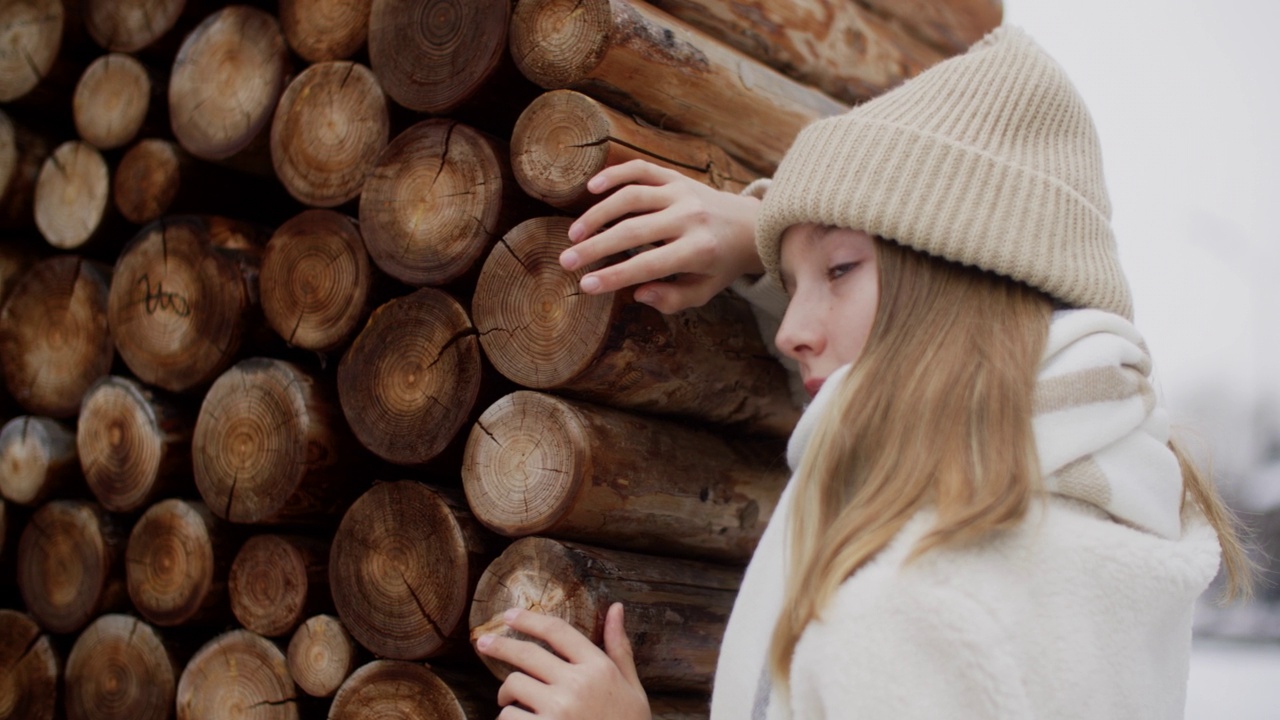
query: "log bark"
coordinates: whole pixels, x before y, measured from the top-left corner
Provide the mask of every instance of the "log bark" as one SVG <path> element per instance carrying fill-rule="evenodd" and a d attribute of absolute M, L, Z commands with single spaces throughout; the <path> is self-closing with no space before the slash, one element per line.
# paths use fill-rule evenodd
<path fill-rule="evenodd" d="M 326 540 L 306 536 L 265 534 L 252 537 L 242 546 L 230 568 L 229 589 L 233 613 L 245 628 L 267 637 L 277 637 L 293 632 L 309 615 L 333 609 L 328 583 L 328 566 L 329 544 Z"/>
<path fill-rule="evenodd" d="M 84 141 L 74 140 L 63 143 L 45 161 L 38 176 L 33 201 L 33 212 L 36 226 L 49 244 L 60 250 L 75 250 L 91 248 L 119 238 L 120 224 L 110 203 L 110 170 L 101 152 Z"/>
<path fill-rule="evenodd" d="M 49 498 L 58 493 L 79 477 L 80 471 L 74 432 L 63 424 L 50 418 L 35 416 L 19 416 L 8 421 L 0 431 L 0 493 L 6 500 L 21 505 L 33 506 L 42 504 Z"/>
<path fill-rule="evenodd" d="M 377 660 L 361 667 L 343 684 L 334 699 L 328 720 L 375 720 L 379 718 L 398 718 L 402 720 L 485 720 L 496 716 L 499 710 L 496 704 L 497 688 L 477 679 L 444 675 L 421 664 L 390 660 Z"/>
<path fill-rule="evenodd" d="M 465 645 L 466 613 L 478 578 L 494 552 L 496 540 L 466 511 L 463 499 L 409 480 L 377 484 L 360 498 L 344 516 L 334 536 L 330 557 L 330 586 L 339 617 L 354 638 L 377 656 L 393 659 L 415 660 L 455 653 Z"/>
<path fill-rule="evenodd" d="M 226 581 L 228 568 L 236 547 L 235 532 L 215 517 L 203 503 L 168 498 L 152 506 L 140 517 L 132 530 L 126 551 L 126 579 L 129 596 L 138 612 L 151 623 L 164 627 L 193 624 L 211 624 L 223 622 L 230 617 Z"/>
<path fill-rule="evenodd" d="M 587 96 L 572 90 L 555 90 L 542 95 L 527 107 L 515 124 L 511 145 L 512 170 L 517 181 L 526 193 L 551 205 L 577 214 L 599 201 L 601 197 L 586 190 L 588 180 L 604 168 L 634 159 L 643 159 L 672 169 L 719 190 L 737 193 L 759 175 L 734 159 L 718 146 L 694 136 L 664 131 L 616 111 Z"/>
<path fill-rule="evenodd" d="M 703 306 L 670 316 L 634 301 L 631 291 L 589 296 L 578 291 L 578 279 L 596 265 L 571 273 L 562 270 L 557 256 L 568 247 L 568 218 L 536 218 L 513 229 L 488 257 L 476 286 L 472 309 L 484 352 L 499 372 L 520 385 L 536 389 L 561 391 L 612 406 L 692 417 L 779 437 L 788 435 L 800 413 L 791 401 L 784 369 L 769 355 L 747 304 L 725 293 Z"/>
<path fill-rule="evenodd" d="M 1000 24 L 1003 17 L 1003 0 L 949 0 L 945 2 L 935 2 L 931 0 L 864 0 L 863 4 L 871 11 L 903 23 L 908 32 L 918 35 L 921 39 L 948 54 L 962 52 Z"/>
<path fill-rule="evenodd" d="M 151 626 L 129 615 L 109 614 L 97 619 L 80 634 L 68 655 L 65 680 L 67 720 L 167 720 L 172 717 L 176 685 L 181 668 L 159 633 Z"/>
<path fill-rule="evenodd" d="M 723 633 L 741 578 L 740 572 L 727 567 L 690 561 L 657 558 L 534 537 L 517 540 L 487 568 L 477 588 L 470 615 L 472 642 L 485 634 L 509 634 L 502 613 L 515 606 L 562 618 L 597 644 L 602 642 L 604 617 L 612 602 L 624 602 L 627 614 L 626 628 L 631 641 L 639 677 L 648 691 L 709 692 Z M 511 668 L 487 656 L 480 658 L 502 680 Z"/>
<path fill-rule="evenodd" d="M 847 106 L 713 39 L 682 22 L 637 0 L 520 0 L 511 23 L 511 51 L 522 73 L 546 89 L 569 88 L 579 90 L 665 129 L 707 137 L 762 173 L 771 173 L 801 128 L 814 120 L 847 111 Z"/>
<path fill-rule="evenodd" d="M 50 152 L 50 146 L 44 137 L 13 121 L 5 111 L 0 110 L 0 227 L 7 229 L 24 229 L 34 225 L 34 194 L 39 172 Z"/>
<path fill-rule="evenodd" d="M 372 71 L 362 64 L 346 61 L 329 61 L 310 66 L 289 83 L 277 106 L 270 134 L 271 155 L 276 176 L 297 200 L 310 206 L 335 207 L 359 196 L 370 170 L 389 141 L 390 124 L 387 100 Z"/>
<path fill-rule="evenodd" d="M 465 125 L 444 118 L 419 122 L 395 138 L 381 154 L 364 187 L 359 206 L 361 229 L 372 260 L 386 273 L 410 285 L 442 285 L 465 275 L 500 236 L 528 213 L 529 207 L 511 173 L 507 143 Z"/>
<path fill-rule="evenodd" d="M 291 48 L 304 59 L 311 63 L 347 59 L 354 55 L 366 44 L 372 0 L 280 0 L 279 15 L 284 35 Z"/>
<path fill-rule="evenodd" d="M 131 142 L 141 131 L 151 109 L 151 100 L 154 90 L 152 78 L 147 69 L 132 56 L 119 53 L 112 53 L 100 57 L 88 66 L 77 84 L 72 101 L 72 112 L 77 131 L 83 140 L 100 150 L 112 150 Z"/>
<path fill-rule="evenodd" d="M 287 661 L 290 675 L 300 689 L 311 696 L 323 698 L 332 696 L 356 668 L 360 657 L 356 643 L 338 618 L 332 615 L 322 614 L 307 619 L 295 632 L 287 649 Z"/>
<path fill-rule="evenodd" d="M 340 402 L 347 421 L 362 445 L 382 458 L 401 465 L 420 465 L 441 453 L 471 416 L 480 393 L 482 376 L 479 345 L 474 328 L 463 307 L 451 296 L 433 288 L 422 288 L 376 309 L 339 363 L 337 380 Z"/>
<path fill-rule="evenodd" d="M 350 475 L 353 445 L 330 388 L 310 373 L 287 361 L 251 357 L 230 368 L 212 385 L 201 406 L 192 441 L 193 470 L 197 488 L 212 511 L 220 517 L 238 523 L 278 524 L 323 521 L 343 511 L 361 488 Z"/>
<path fill-rule="evenodd" d="M 787 480 L 783 443 L 742 438 L 731 440 L 676 423 L 528 391 L 519 391 L 498 401 L 484 412 L 470 433 L 461 472 L 470 508 L 486 527 L 508 537 L 541 535 L 654 554 L 683 556 L 745 564 L 749 560 Z"/>
<path fill-rule="evenodd" d="M 126 530 L 98 505 L 83 501 L 57 500 L 45 504 L 35 512 L 22 533 L 18 551 L 18 583 L 27 609 L 45 629 L 58 634 L 77 632 L 99 615 L 127 607 L 123 562 L 125 548 Z"/>
<path fill-rule="evenodd" d="M 36 263 L 19 282 L 0 311 L 0 357 L 7 386 L 12 397 L 31 413 L 69 419 L 77 414 L 81 398 L 90 385 L 110 371 L 115 353 L 107 313 L 111 272 L 98 264 L 73 255 L 58 255 Z"/>
<path fill-rule="evenodd" d="M 14 0 L 0 4 L 0 35 L 4 40 L 0 47 L 0 102 L 6 103 L 30 97 L 37 88 L 59 80 L 63 72 L 59 66 L 64 33 L 77 18 L 66 10 L 64 0 Z"/>
<path fill-rule="evenodd" d="M 230 631 L 216 637 L 197 651 L 181 674 L 176 693 L 176 720 L 197 720 L 205 718 L 216 718 L 228 720 L 297 720 L 300 716 L 296 699 L 296 688 L 288 673 L 284 655 L 274 643 L 249 631 L 240 629 Z"/>
<path fill-rule="evenodd" d="M 82 0 L 84 8 L 84 20 L 88 33 L 97 44 L 112 52 L 135 53 L 150 47 L 176 27 L 194 5 L 197 9 L 203 4 L 195 0 Z"/>
<path fill-rule="evenodd" d="M 256 316 L 259 261 L 266 234 L 258 227 L 218 217 L 169 216 L 143 228 L 119 255 L 108 300 L 108 314 L 120 355 L 136 377 L 147 383 L 175 393 L 209 384 L 232 363 Z"/>
<path fill-rule="evenodd" d="M 104 507 L 112 512 L 129 513 L 147 507 L 191 479 L 191 443 L 194 421 L 186 406 L 175 399 L 126 377 L 109 376 L 100 380 L 86 392 L 81 405 L 76 440 L 81 465 L 87 485 Z"/>
<path fill-rule="evenodd" d="M 61 660 L 48 635 L 42 634 L 38 625 L 30 616 L 14 610 L 0 609 L 0 680 L 0 717 L 4 720 L 53 720 L 60 716 L 59 684 L 62 668 Z"/>

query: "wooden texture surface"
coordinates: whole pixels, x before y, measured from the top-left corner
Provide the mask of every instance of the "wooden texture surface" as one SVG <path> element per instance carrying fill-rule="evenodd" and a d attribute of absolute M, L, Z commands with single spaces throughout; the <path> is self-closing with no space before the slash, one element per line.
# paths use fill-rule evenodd
<path fill-rule="evenodd" d="M 0 227 L 11 229 L 20 229 L 34 225 L 33 200 L 36 183 L 41 168 L 51 149 L 50 144 L 44 137 L 11 118 L 4 110 L 0 108 Z"/>
<path fill-rule="evenodd" d="M 132 56 L 120 53 L 109 53 L 92 62 L 81 76 L 72 99 L 72 113 L 77 131 L 82 139 L 100 150 L 109 150 L 121 147 L 134 139 L 142 127 L 150 109 L 153 90 L 152 80 L 146 68 Z"/>
<path fill-rule="evenodd" d="M 247 630 L 237 629 L 222 634 L 209 641 L 194 655 L 181 674 L 176 693 L 176 720 L 196 720 L 217 718 L 221 720 L 299 720 L 300 716 L 296 701 L 296 687 L 288 674 L 285 656 L 274 643 Z"/>
<path fill-rule="evenodd" d="M 291 48 L 302 58 L 313 63 L 346 59 L 357 53 L 366 44 L 372 0 L 279 0 L 279 15 L 284 35 Z"/>
<path fill-rule="evenodd" d="M 107 50 L 123 53 L 134 53 L 152 45 L 177 25 L 188 6 L 200 6 L 200 0 L 82 0 L 85 26 L 93 40 Z"/>
<path fill-rule="evenodd" d="M 230 616 L 226 583 L 228 568 L 237 547 L 234 530 L 222 522 L 202 503 L 168 498 L 148 508 L 133 527 L 126 551 L 126 579 L 129 596 L 138 612 L 151 623 L 163 627 L 193 624 L 225 622 Z"/>
<path fill-rule="evenodd" d="M 167 720 L 172 717 L 176 685 L 181 669 L 159 632 L 154 628 L 132 616 L 121 614 L 106 614 L 98 618 L 79 635 L 67 658 L 64 683 L 67 720 Z"/>
<path fill-rule="evenodd" d="M 23 531 L 18 548 L 18 583 L 27 609 L 46 630 L 61 634 L 77 632 L 102 613 L 124 608 L 127 604 L 124 583 L 124 559 L 126 528 L 95 503 L 73 500 L 55 500 L 42 505 L 33 515 Z"/>
<path fill-rule="evenodd" d="M 0 102 L 8 102 L 20 99 L 32 92 L 53 70 L 61 49 L 64 30 L 68 20 L 63 0 L 11 0 L 0 4 L 0 65 Z"/>
<path fill-rule="evenodd" d="M 361 654 L 354 640 L 338 618 L 332 615 L 322 614 L 307 619 L 295 632 L 287 648 L 288 671 L 300 690 L 314 697 L 331 697 L 356 668 Z"/>
<path fill-rule="evenodd" d="M 50 418 L 38 416 L 19 416 L 8 420 L 0 430 L 0 496 L 15 504 L 32 506 L 40 504 L 78 480 L 80 469 L 74 431 L 65 424 Z"/>
<path fill-rule="evenodd" d="M 325 538 L 294 535 L 260 534 L 247 539 L 230 567 L 229 590 L 233 613 L 245 628 L 267 637 L 278 637 L 292 632 L 310 615 L 322 610 L 333 610 L 328 584 L 328 565 L 329 543 Z"/>
<path fill-rule="evenodd" d="M 466 678 L 452 677 L 448 680 L 422 664 L 390 660 L 376 660 L 359 668 L 346 681 L 335 696 L 329 715 L 330 720 L 375 720 L 379 718 L 396 718 L 400 720 L 487 720 L 497 714 L 496 687 Z"/>
<path fill-rule="evenodd" d="M 56 720 L 59 710 L 59 681 L 62 671 L 61 659 L 49 636 L 41 633 L 39 626 L 29 615 L 11 609 L 0 609 L 0 678 L 5 679 L 0 684 L 0 717 L 4 720 Z"/>
<path fill-rule="evenodd" d="M 42 236 L 55 248 L 62 250 L 75 250 L 92 245 L 95 240 L 110 240 L 103 237 L 111 227 L 110 219 L 115 209 L 110 206 L 110 170 L 100 151 L 84 141 L 70 140 L 57 147 L 43 165 L 37 179 L 33 201 L 35 222 Z"/>

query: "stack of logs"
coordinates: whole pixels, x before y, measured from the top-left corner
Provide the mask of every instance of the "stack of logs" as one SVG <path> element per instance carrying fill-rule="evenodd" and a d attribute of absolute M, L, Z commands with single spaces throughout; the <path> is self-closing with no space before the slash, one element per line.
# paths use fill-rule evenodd
<path fill-rule="evenodd" d="M 621 293 L 588 297 L 557 263 L 571 217 L 593 201 L 585 181 L 604 166 L 642 157 L 732 192 L 773 169 L 800 126 L 883 91 L 972 43 L 1000 21 L 1000 0 L 289 0 L 226 6 L 212 0 L 5 0 L 0 10 L 0 496 L 0 718 L 493 718 L 501 666 L 482 666 L 469 641 L 501 626 L 501 612 L 515 605 L 561 616 L 598 641 L 607 604 L 624 601 L 640 674 L 659 718 L 703 718 L 719 643 L 744 567 L 787 479 L 781 447 L 797 416 L 784 373 L 763 344 L 750 308 L 727 294 L 698 309 L 667 317 Z"/>

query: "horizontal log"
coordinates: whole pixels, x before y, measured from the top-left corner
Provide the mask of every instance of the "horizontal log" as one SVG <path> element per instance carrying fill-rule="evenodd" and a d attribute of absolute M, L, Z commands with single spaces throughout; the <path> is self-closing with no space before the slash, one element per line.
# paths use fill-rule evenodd
<path fill-rule="evenodd" d="M 67 720 L 167 720 L 172 717 L 176 685 L 181 669 L 161 635 L 151 626 L 129 615 L 107 614 L 98 618 L 79 635 L 67 658 L 65 681 Z"/>
<path fill-rule="evenodd" d="M 228 569 L 237 545 L 235 531 L 221 521 L 202 503 L 168 498 L 148 508 L 133 527 L 126 550 L 126 580 L 129 596 L 138 612 L 151 623 L 164 627 L 193 624 L 211 624 L 225 622 L 230 616 L 226 582 Z"/>
<path fill-rule="evenodd" d="M 61 659 L 49 636 L 42 633 L 34 619 L 24 613 L 8 609 L 0 609 L 0 679 L 0 709 L 7 710 L 5 717 L 15 720 L 54 720 L 60 716 L 59 690 L 62 667 Z"/>
<path fill-rule="evenodd" d="M 901 23 L 911 32 L 948 54 L 962 52 L 1000 24 L 1003 18 L 1003 0 L 948 0 L 942 3 L 931 0 L 859 0 L 871 11 Z"/>
<path fill-rule="evenodd" d="M 95 503 L 70 500 L 56 500 L 41 506 L 32 516 L 21 535 L 18 551 L 18 583 L 26 608 L 45 629 L 58 634 L 77 632 L 100 614 L 123 609 L 127 606 L 123 563 L 127 529 Z"/>
<path fill-rule="evenodd" d="M 61 51 L 64 30 L 70 20 L 62 0 L 28 0 L 24 2 L 6 2 L 0 5 L 0 34 L 5 40 L 0 50 L 0 102 L 12 102 L 28 95 L 53 73 Z"/>
<path fill-rule="evenodd" d="M 274 643 L 247 630 L 237 629 L 218 636 L 206 643 L 190 660 L 181 674 L 176 691 L 177 720 L 197 720 L 201 718 L 242 718 L 256 720 L 298 720 L 300 716 L 296 699 L 296 688 L 288 673 L 284 655 Z"/>
<path fill-rule="evenodd" d="M 55 420 L 38 416 L 18 416 L 6 422 L 0 430 L 0 496 L 15 504 L 33 506 L 41 504 L 64 489 L 79 478 L 80 470 L 74 430 Z"/>
<path fill-rule="evenodd" d="M 361 655 L 354 640 L 336 616 L 321 614 L 307 619 L 295 632 L 288 646 L 286 655 L 290 675 L 301 690 L 311 696 L 323 698 L 332 696 L 357 667 Z"/>
<path fill-rule="evenodd" d="M 284 35 L 291 48 L 302 58 L 313 63 L 346 59 L 357 53 L 366 44 L 372 0 L 279 0 L 279 15 Z"/>
<path fill-rule="evenodd" d="M 0 108 L 0 227 L 11 229 L 31 227 L 34 223 L 33 207 L 35 187 L 41 169 L 51 150 L 50 144 L 43 136 L 12 120 L 8 114 Z"/>
<path fill-rule="evenodd" d="M 242 546 L 230 568 L 229 587 L 232 611 L 245 628 L 267 637 L 278 637 L 292 632 L 308 616 L 323 610 L 333 610 L 328 584 L 328 565 L 329 543 L 325 539 L 295 535 L 262 534 L 252 537 Z"/>
<path fill-rule="evenodd" d="M 115 221 L 114 207 L 110 203 L 110 171 L 104 158 L 97 149 L 83 141 L 74 140 L 63 143 L 47 158 L 38 176 L 33 199 L 33 212 L 37 228 L 50 245 L 60 250 L 77 250 L 119 239 L 119 223 Z"/>
<path fill-rule="evenodd" d="M 702 307 L 669 316 L 635 301 L 630 290 L 592 296 L 579 292 L 578 280 L 595 266 L 568 273 L 559 265 L 559 254 L 568 247 L 568 218 L 535 218 L 515 227 L 488 256 L 477 283 L 472 308 L 482 347 L 495 368 L 512 381 L 529 388 L 562 392 L 616 407 L 687 416 L 780 437 L 788 435 L 800 413 L 791 400 L 784 370 L 768 353 L 749 307 L 742 301 L 723 293 Z"/>
<path fill-rule="evenodd" d="M 328 720 L 375 720 L 379 718 L 396 718 L 400 720 L 488 720 L 500 711 L 496 704 L 497 687 L 478 679 L 443 673 L 415 663 L 390 660 L 376 660 L 361 667 L 347 679 L 335 696 Z"/>
<path fill-rule="evenodd" d="M 151 108 L 151 100 L 154 90 L 151 76 L 143 65 L 132 56 L 120 53 L 110 53 L 97 59 L 86 68 L 77 85 L 72 100 L 72 113 L 77 131 L 83 140 L 101 150 L 112 150 L 131 142 L 141 130 Z"/>

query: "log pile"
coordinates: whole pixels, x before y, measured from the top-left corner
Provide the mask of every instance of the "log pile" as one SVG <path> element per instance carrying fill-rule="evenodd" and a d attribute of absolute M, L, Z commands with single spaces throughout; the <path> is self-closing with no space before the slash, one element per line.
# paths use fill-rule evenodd
<path fill-rule="evenodd" d="M 642 157 L 729 192 L 771 172 L 799 127 L 884 91 L 973 42 L 1000 20 L 999 0 L 741 0 L 286 0 L 237 4 L 214 0 L 20 0 L 0 4 L 0 601 L 0 718 L 493 718 L 501 666 L 480 663 L 471 643 L 483 632 L 504 632 L 500 614 L 513 605 L 561 616 L 598 642 L 608 604 L 622 600 L 655 718 L 704 719 L 719 644 L 742 573 L 786 480 L 781 448 L 799 413 L 746 303 L 729 295 L 672 317 L 635 302 L 628 291 L 588 297 L 557 263 L 571 217 L 596 201 L 585 182 L 604 167 Z"/>

